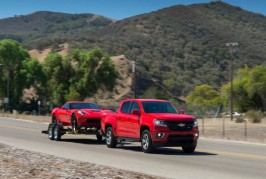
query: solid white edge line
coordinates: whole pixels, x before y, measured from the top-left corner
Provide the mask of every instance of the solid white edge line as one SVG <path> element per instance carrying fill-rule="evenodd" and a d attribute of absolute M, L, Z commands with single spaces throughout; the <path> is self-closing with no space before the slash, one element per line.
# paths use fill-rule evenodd
<path fill-rule="evenodd" d="M 50 124 L 47 122 L 41 122 L 29 120 L 21 119 L 12 118 L 6 117 L 0 117 L 0 119 L 3 118 L 1 119 L 6 119 L 11 120 L 20 121 L 32 123 L 37 123 L 46 124 Z"/>

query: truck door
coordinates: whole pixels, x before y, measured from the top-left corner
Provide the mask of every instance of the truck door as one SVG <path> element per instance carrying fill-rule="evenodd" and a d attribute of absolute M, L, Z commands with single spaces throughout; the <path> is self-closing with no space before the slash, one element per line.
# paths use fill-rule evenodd
<path fill-rule="evenodd" d="M 130 112 L 127 117 L 128 123 L 129 137 L 134 138 L 140 138 L 140 126 L 139 121 L 140 123 L 139 119 L 140 121 L 139 117 L 141 116 L 132 114 L 132 112 L 134 109 L 139 111 L 140 113 L 140 108 L 137 102 L 132 102 L 130 109 Z"/>
<path fill-rule="evenodd" d="M 131 101 L 126 101 L 122 104 L 120 112 L 118 113 L 116 123 L 117 121 L 116 126 L 117 126 L 116 130 L 118 131 L 116 131 L 118 136 L 127 137 L 129 137 L 129 128 L 128 130 L 129 124 L 128 117 L 131 104 Z"/>

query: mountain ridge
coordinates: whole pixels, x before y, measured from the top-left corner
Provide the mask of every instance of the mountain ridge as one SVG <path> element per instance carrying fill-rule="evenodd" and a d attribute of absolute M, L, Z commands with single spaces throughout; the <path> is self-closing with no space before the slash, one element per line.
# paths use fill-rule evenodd
<path fill-rule="evenodd" d="M 128 59 L 137 61 L 137 93 L 140 95 L 151 87 L 156 85 L 153 81 L 144 79 L 154 79 L 167 88 L 175 96 L 186 96 L 196 85 L 208 84 L 218 89 L 228 81 L 231 56 L 229 50 L 224 43 L 237 42 L 239 45 L 239 51 L 233 59 L 234 71 L 247 65 L 250 67 L 266 63 L 266 51 L 264 48 L 266 45 L 266 16 L 259 14 L 246 11 L 238 7 L 222 2 L 217 1 L 209 3 L 188 5 L 189 6 L 179 5 L 170 7 L 116 21 L 100 19 L 100 26 L 94 26 L 90 29 L 82 28 L 78 30 L 70 30 L 62 33 L 62 29 L 57 29 L 54 34 L 52 33 L 42 37 L 32 35 L 27 39 L 27 43 L 23 42 L 23 38 L 17 34 L 10 34 L 22 38 L 22 43 L 28 47 L 32 46 L 36 48 L 50 46 L 54 43 L 62 44 L 69 41 L 71 48 L 89 49 L 97 46 L 108 52 L 112 56 L 124 54 Z"/>

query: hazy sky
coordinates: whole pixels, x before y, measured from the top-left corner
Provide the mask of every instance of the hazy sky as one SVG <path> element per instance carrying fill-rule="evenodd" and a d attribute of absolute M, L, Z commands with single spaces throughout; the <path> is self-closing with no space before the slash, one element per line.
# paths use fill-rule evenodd
<path fill-rule="evenodd" d="M 91 13 L 105 16 L 111 18 L 119 20 L 120 19 L 154 11 L 167 7 L 181 4 L 185 5 L 197 3 L 208 3 L 214 0 L 0 0 L 0 19 L 8 17 L 14 17 L 14 15 L 24 15 L 29 14 L 33 12 L 40 11 L 51 11 L 55 12 L 76 13 Z M 266 15 L 266 0 L 222 0 L 232 5 L 239 6 L 244 9 L 250 11 Z"/>

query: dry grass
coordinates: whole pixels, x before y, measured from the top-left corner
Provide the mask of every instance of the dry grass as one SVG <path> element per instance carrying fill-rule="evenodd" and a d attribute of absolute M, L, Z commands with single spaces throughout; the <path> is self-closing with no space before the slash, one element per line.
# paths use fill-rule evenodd
<path fill-rule="evenodd" d="M 265 143 L 266 145 L 266 119 L 262 119 L 262 123 L 252 123 L 247 120 L 245 122 L 241 123 L 236 123 L 235 121 L 231 121 L 230 118 L 220 118 L 216 119 L 206 118 L 204 119 L 199 119 L 199 123 L 200 135 L 205 137 L 219 139 L 223 139 L 236 140 L 254 142 L 261 143 Z"/>
<path fill-rule="evenodd" d="M 51 121 L 51 117 L 49 116 L 42 116 L 30 115 L 20 114 L 16 114 L 6 113 L 0 112 L 0 117 L 12 118 L 16 119 L 20 119 L 32 121 L 39 122 L 45 122 L 49 123 Z"/>

